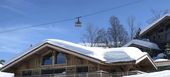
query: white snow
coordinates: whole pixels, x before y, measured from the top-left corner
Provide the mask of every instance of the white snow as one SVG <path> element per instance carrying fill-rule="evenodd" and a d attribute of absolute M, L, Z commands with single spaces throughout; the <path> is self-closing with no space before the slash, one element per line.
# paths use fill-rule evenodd
<path fill-rule="evenodd" d="M 139 40 L 135 39 L 131 41 L 124 45 L 124 47 L 127 47 L 133 44 L 139 45 L 145 47 L 153 49 L 161 50 L 160 49 L 157 44 L 147 41 Z"/>
<path fill-rule="evenodd" d="M 146 73 L 137 75 L 125 76 L 123 77 L 170 77 L 170 70 L 166 70 L 164 71 L 154 72 L 150 73 Z"/>
<path fill-rule="evenodd" d="M 107 63 L 110 62 L 128 61 L 136 60 L 142 56 L 146 54 L 144 53 L 137 48 L 133 47 L 129 47 L 115 48 L 110 48 L 104 49 L 106 48 L 92 47 L 88 47 L 73 43 L 64 41 L 62 40 L 52 39 L 48 39 L 47 42 L 54 45 L 59 46 L 63 48 L 67 48 L 68 49 L 76 52 L 79 53 L 92 57 L 98 59 L 102 61 L 106 61 Z M 139 55 L 136 55 L 137 54 Z"/>
<path fill-rule="evenodd" d="M 14 77 L 14 74 L 12 73 L 0 72 L 0 77 Z"/>
<path fill-rule="evenodd" d="M 159 62 L 164 61 L 168 61 L 168 59 L 157 59 L 153 62 Z"/>
<path fill-rule="evenodd" d="M 145 32 L 150 30 L 148 29 L 154 28 L 152 27 L 157 26 L 155 24 L 159 23 L 159 22 L 165 18 L 165 17 L 170 16 L 170 14 L 166 14 L 160 18 L 148 26 L 140 32 L 140 36 L 141 35 Z"/>
<path fill-rule="evenodd" d="M 3 67 L 2 63 L 1 65 L 0 63 L 0 68 Z"/>

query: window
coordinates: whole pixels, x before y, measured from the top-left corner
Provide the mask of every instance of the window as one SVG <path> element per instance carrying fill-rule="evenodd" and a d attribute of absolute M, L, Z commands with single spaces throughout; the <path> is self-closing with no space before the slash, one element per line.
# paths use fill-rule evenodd
<path fill-rule="evenodd" d="M 65 64 L 66 62 L 66 58 L 64 54 L 62 53 L 57 53 L 56 56 L 55 60 L 55 64 Z"/>
<path fill-rule="evenodd" d="M 44 74 L 53 74 L 53 69 L 47 69 L 45 70 L 41 70 L 41 74 L 43 75 Z"/>
<path fill-rule="evenodd" d="M 52 53 L 50 53 L 48 54 L 44 56 L 43 55 L 42 65 L 48 65 L 52 64 Z"/>
<path fill-rule="evenodd" d="M 61 68 L 57 69 L 47 69 L 41 70 L 41 74 L 43 75 L 44 74 L 55 74 L 64 73 L 66 71 L 65 68 Z"/>
<path fill-rule="evenodd" d="M 76 68 L 76 72 L 79 73 L 88 72 L 88 67 L 86 66 L 84 67 L 78 67 Z"/>
<path fill-rule="evenodd" d="M 32 71 L 22 71 L 22 76 L 31 76 L 32 75 Z"/>

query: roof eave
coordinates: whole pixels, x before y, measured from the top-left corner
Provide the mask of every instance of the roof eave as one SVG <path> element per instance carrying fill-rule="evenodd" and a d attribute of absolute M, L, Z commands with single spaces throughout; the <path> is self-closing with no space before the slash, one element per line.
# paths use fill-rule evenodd
<path fill-rule="evenodd" d="M 159 23 L 168 17 L 170 17 L 170 14 L 166 14 L 151 24 L 141 31 L 139 35 L 140 35 L 141 38 L 143 36 L 152 29 L 158 25 L 156 24 L 161 24 Z"/>

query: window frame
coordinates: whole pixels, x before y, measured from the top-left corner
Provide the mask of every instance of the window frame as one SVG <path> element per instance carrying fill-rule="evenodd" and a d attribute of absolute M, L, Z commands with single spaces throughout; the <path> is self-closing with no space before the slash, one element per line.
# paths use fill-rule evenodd
<path fill-rule="evenodd" d="M 46 66 L 54 65 L 53 64 L 53 55 L 52 50 L 49 50 L 48 52 L 42 55 L 41 60 L 41 65 Z M 51 64 L 44 64 L 43 62 L 44 56 L 50 55 L 48 54 L 51 54 Z"/>
<path fill-rule="evenodd" d="M 65 53 L 61 52 L 55 52 L 54 63 L 54 65 L 66 65 L 67 63 L 67 55 Z M 57 62 L 58 58 L 58 54 L 60 54 L 60 53 L 64 56 L 65 60 L 65 63 L 57 63 L 58 61 Z"/>

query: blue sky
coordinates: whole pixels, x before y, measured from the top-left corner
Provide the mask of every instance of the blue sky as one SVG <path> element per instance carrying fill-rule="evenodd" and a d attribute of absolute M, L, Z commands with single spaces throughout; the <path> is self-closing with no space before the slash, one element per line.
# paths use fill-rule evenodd
<path fill-rule="evenodd" d="M 140 27 L 145 28 L 148 24 L 145 22 L 148 20 L 153 16 L 151 12 L 151 9 L 159 10 L 170 9 L 169 0 L 143 0 L 142 2 L 132 5 L 117 9 L 107 12 L 88 17 L 83 18 L 81 19 L 82 23 L 83 23 L 81 28 L 77 28 L 73 26 L 75 21 L 76 20 L 59 23 L 36 27 L 17 31 L 14 32 L 0 33 L 0 59 L 3 59 L 7 61 L 14 57 L 28 48 L 31 44 L 34 45 L 46 39 L 52 38 L 65 40 L 77 43 L 80 43 L 81 41 L 82 34 L 84 33 L 84 29 L 88 24 L 92 24 L 97 27 L 104 27 L 106 28 L 110 26 L 109 23 L 109 18 L 112 16 L 117 16 L 125 27 L 125 29 L 129 29 L 127 27 L 127 18 L 130 16 L 135 16 L 136 18 L 136 23 L 143 25 Z M 83 15 L 110 8 L 118 6 L 130 2 L 135 1 L 137 0 L 0 0 L 0 31 L 4 31 L 10 29 L 17 28 L 39 24 L 63 19 L 72 18 Z"/>

